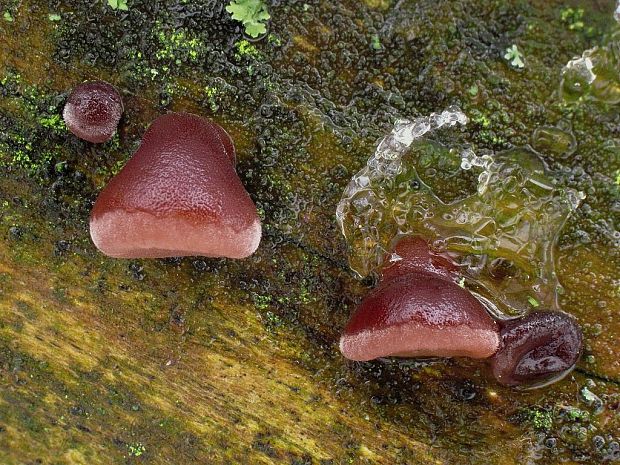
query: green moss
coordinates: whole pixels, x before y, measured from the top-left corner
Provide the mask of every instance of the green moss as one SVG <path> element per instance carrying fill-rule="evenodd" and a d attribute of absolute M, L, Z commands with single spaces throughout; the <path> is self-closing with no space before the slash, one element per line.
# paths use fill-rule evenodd
<path fill-rule="evenodd" d="M 62 132 L 66 131 L 66 126 L 64 121 L 62 117 L 58 114 L 51 114 L 53 115 L 40 117 L 38 120 L 39 124 L 44 127 L 58 132 Z"/>
<path fill-rule="evenodd" d="M 161 61 L 173 61 L 178 65 L 186 61 L 195 63 L 204 54 L 205 50 L 204 45 L 197 37 L 193 36 L 188 32 L 182 29 L 171 31 L 165 31 L 160 26 L 155 34 L 161 46 L 155 54 L 156 58 Z"/>
<path fill-rule="evenodd" d="M 115 10 L 128 11 L 129 9 L 128 5 L 127 0 L 107 0 L 107 4 L 113 9 Z"/>
<path fill-rule="evenodd" d="M 570 30 L 580 31 L 584 29 L 584 8 L 578 8 L 566 7 L 561 10 L 560 15 L 562 22 L 566 24 Z"/>
<path fill-rule="evenodd" d="M 6 73 L 0 80 L 0 85 L 6 88 L 10 93 L 14 93 L 17 87 L 21 82 L 21 75 L 13 70 L 9 69 Z"/>
<path fill-rule="evenodd" d="M 220 89 L 215 86 L 207 86 L 203 89 L 209 106 L 212 112 L 216 112 L 219 108 L 219 97 Z"/>
<path fill-rule="evenodd" d="M 585 422 L 589 421 L 590 417 L 589 412 L 580 409 L 575 407 L 566 407 L 563 412 L 566 419 L 573 422 Z"/>
<path fill-rule="evenodd" d="M 246 34 L 253 38 L 257 38 L 267 32 L 267 28 L 266 23 L 271 17 L 268 11 L 267 5 L 261 0 L 231 0 L 226 7 L 226 11 L 231 14 L 232 19 L 239 21 L 243 24 Z"/>
<path fill-rule="evenodd" d="M 36 175 L 47 169 L 53 157 L 52 153 L 48 151 L 39 152 L 34 149 L 33 142 L 26 140 L 22 135 L 16 134 L 10 134 L 6 142 L 0 144 L 0 165 L 7 167 L 11 167 L 25 170 L 31 175 Z"/>
<path fill-rule="evenodd" d="M 477 124 L 484 128 L 486 128 L 490 127 L 491 123 L 491 121 L 488 116 L 476 110 L 476 111 L 472 112 L 472 121 Z M 476 89 L 476 94 L 477 92 L 477 87 Z"/>
<path fill-rule="evenodd" d="M 373 34 L 371 37 L 371 47 L 375 50 L 380 50 L 382 49 L 382 45 L 379 37 L 378 34 Z"/>
<path fill-rule="evenodd" d="M 272 296 L 254 294 L 253 297 L 254 303 L 257 308 L 261 310 L 265 310 L 270 307 L 272 302 Z"/>
<path fill-rule="evenodd" d="M 528 299 L 529 304 L 533 307 L 536 308 L 540 306 L 540 304 L 538 300 L 531 296 L 529 296 Z"/>
<path fill-rule="evenodd" d="M 266 326 L 268 330 L 273 331 L 283 326 L 284 323 L 280 317 L 274 313 L 270 311 L 267 311 L 264 316 L 265 327 Z"/>
<path fill-rule="evenodd" d="M 235 55 L 239 61 L 244 57 L 252 58 L 257 60 L 262 58 L 262 54 L 258 48 L 247 40 L 243 39 L 235 43 L 235 47 L 237 51 Z"/>
<path fill-rule="evenodd" d="M 130 444 L 127 446 L 128 448 L 129 455 L 133 457 L 139 457 L 143 455 L 146 451 L 146 450 L 145 446 L 141 443 L 133 443 L 135 444 Z"/>
<path fill-rule="evenodd" d="M 552 411 L 548 410 L 538 409 L 530 409 L 532 410 L 527 410 L 525 414 L 528 422 L 536 429 L 546 431 L 551 429 L 553 425 L 553 420 L 554 416 Z"/>
<path fill-rule="evenodd" d="M 513 45 L 505 50 L 504 57 L 513 67 L 521 69 L 525 67 L 525 63 L 523 53 L 518 49 L 517 45 L 513 44 Z"/>
<path fill-rule="evenodd" d="M 268 44 L 269 43 L 273 45 L 273 46 L 278 47 L 282 45 L 282 39 L 277 35 L 273 33 L 270 33 L 267 37 Z"/>

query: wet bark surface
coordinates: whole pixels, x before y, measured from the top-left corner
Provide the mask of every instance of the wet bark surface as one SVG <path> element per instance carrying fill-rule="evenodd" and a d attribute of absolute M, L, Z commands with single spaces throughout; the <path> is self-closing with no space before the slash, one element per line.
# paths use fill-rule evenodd
<path fill-rule="evenodd" d="M 558 94 L 562 68 L 570 59 L 605 40 L 614 29 L 613 1 L 398 1 L 394 0 L 271 2 L 268 34 L 256 43 L 245 39 L 242 25 L 230 18 L 224 1 L 128 1 L 128 11 L 112 9 L 106 2 L 1 0 L 0 22 L 0 461 L 4 464 L 212 463 L 217 464 L 503 464 L 604 463 L 620 460 L 620 306 L 620 258 L 617 227 L 620 214 L 620 114 L 617 106 L 586 100 L 568 106 Z M 585 333 L 585 352 L 575 371 L 561 382 L 540 390 L 524 391 L 497 386 L 483 363 L 464 360 L 345 362 L 336 344 L 349 314 L 372 286 L 354 278 L 334 215 L 343 187 L 374 151 L 376 140 L 387 133 L 397 117 L 412 117 L 459 105 L 473 120 L 457 137 L 483 151 L 529 145 L 536 129 L 562 127 L 579 145 L 567 156 L 559 139 L 539 152 L 557 174 L 558 185 L 583 191 L 588 196 L 563 230 L 556 252 L 562 308 L 576 317 Z M 99 254 L 88 237 L 88 214 L 98 193 L 137 148 L 148 123 L 168 111 L 187 111 L 213 118 L 231 134 L 238 150 L 238 172 L 263 217 L 264 235 L 258 253 L 243 261 L 197 258 L 154 260 L 114 260 Z M 126 107 L 117 136 L 98 146 L 78 140 L 65 129 L 60 112 L 72 88 L 87 79 L 104 79 L 119 87 Z M 435 188 L 447 198 L 472 191 L 476 180 L 470 174 Z M 514 44 L 524 55 L 522 70 L 503 57 Z"/>

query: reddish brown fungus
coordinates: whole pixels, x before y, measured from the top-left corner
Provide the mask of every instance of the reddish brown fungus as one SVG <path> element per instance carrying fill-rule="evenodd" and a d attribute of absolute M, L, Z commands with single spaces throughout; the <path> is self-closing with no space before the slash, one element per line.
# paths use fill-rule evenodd
<path fill-rule="evenodd" d="M 506 321 L 503 325 L 501 332 L 501 345 L 499 350 L 492 359 L 492 367 L 494 375 L 500 383 L 512 386 L 524 384 L 540 385 L 557 379 L 568 373 L 578 361 L 582 348 L 582 333 L 574 319 L 568 315 L 560 312 L 533 312 L 522 318 Z"/>
<path fill-rule="evenodd" d="M 415 271 L 423 272 L 440 275 L 448 279 L 456 279 L 456 273 L 459 269 L 450 259 L 447 255 L 437 253 L 431 250 L 427 242 L 423 239 L 419 237 L 406 237 L 398 242 L 383 268 L 382 273 L 382 279 L 383 281 L 405 275 Z"/>
<path fill-rule="evenodd" d="M 69 130 L 75 135 L 80 138 L 93 143 L 102 143 L 107 141 L 114 135 L 123 112 L 122 98 L 116 89 L 109 83 L 102 81 L 90 81 L 78 85 L 70 95 L 64 107 L 63 118 Z"/>
<path fill-rule="evenodd" d="M 161 257 L 196 255 L 216 257 L 243 258 L 252 254 L 258 246 L 261 238 L 261 227 L 256 208 L 236 173 L 234 145 L 224 129 L 207 119 L 192 114 L 172 113 L 158 118 L 147 131 L 138 150 L 118 175 L 114 177 L 100 194 L 91 213 L 90 226 L 91 236 L 96 246 L 107 255 L 120 258 Z"/>
<path fill-rule="evenodd" d="M 384 269 L 383 279 L 377 288 L 367 296 L 351 317 L 340 340 L 340 349 L 344 356 L 353 360 L 364 361 L 386 356 L 417 357 L 425 356 L 487 358 L 495 353 L 499 345 L 499 328 L 483 306 L 473 295 L 455 283 L 453 275 L 457 268 L 447 258 L 431 252 L 426 242 L 418 238 L 404 238 L 396 247 L 389 264 Z"/>

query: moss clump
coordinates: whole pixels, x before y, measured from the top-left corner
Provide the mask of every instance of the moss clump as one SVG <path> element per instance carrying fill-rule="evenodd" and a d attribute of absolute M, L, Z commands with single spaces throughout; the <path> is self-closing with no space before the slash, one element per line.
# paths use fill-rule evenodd
<path fill-rule="evenodd" d="M 575 31 L 579 31 L 583 30 L 585 26 L 584 21 L 584 14 L 585 12 L 583 8 L 579 8 L 565 7 L 560 12 L 560 17 L 563 23 L 567 25 L 569 29 Z"/>
<path fill-rule="evenodd" d="M 262 54 L 258 48 L 247 40 L 243 39 L 235 43 L 235 47 L 237 51 L 235 55 L 238 60 L 240 60 L 245 57 L 253 58 L 257 60 L 262 58 Z"/>
<path fill-rule="evenodd" d="M 46 115 L 39 117 L 38 121 L 41 126 L 45 128 L 50 129 L 58 133 L 61 133 L 67 130 L 64 120 L 60 115 L 56 113 L 57 114 Z"/>
<path fill-rule="evenodd" d="M 524 409 L 517 414 L 517 418 L 528 424 L 537 431 L 549 431 L 553 427 L 554 419 L 554 413 L 552 409 L 547 409 L 535 407 L 532 408 Z"/>
<path fill-rule="evenodd" d="M 265 310 L 269 308 L 270 308 L 272 301 L 272 297 L 268 295 L 265 295 L 253 294 L 253 298 L 255 306 L 260 310 Z"/>
<path fill-rule="evenodd" d="M 205 52 L 205 47 L 199 39 L 188 32 L 182 29 L 171 31 L 162 30 L 159 23 L 156 34 L 160 47 L 155 54 L 156 58 L 161 61 L 174 61 L 178 66 L 184 62 L 195 63 Z"/>
<path fill-rule="evenodd" d="M 132 457 L 139 457 L 143 455 L 146 451 L 146 447 L 141 443 L 133 443 L 135 444 L 130 444 L 127 446 L 129 455 Z"/>

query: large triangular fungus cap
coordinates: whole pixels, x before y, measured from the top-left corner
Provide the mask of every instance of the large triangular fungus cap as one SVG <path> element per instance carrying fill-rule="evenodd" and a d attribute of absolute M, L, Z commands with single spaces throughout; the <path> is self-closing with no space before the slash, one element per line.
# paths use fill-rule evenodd
<path fill-rule="evenodd" d="M 207 119 L 192 114 L 172 113 L 160 117 L 149 127 L 138 150 L 118 175 L 114 177 L 100 194 L 92 210 L 90 221 L 91 236 L 95 244 L 104 254 L 119 258 L 147 258 L 196 255 L 215 257 L 243 258 L 252 254 L 258 247 L 261 237 L 261 226 L 256 208 L 236 173 L 234 145 L 225 130 Z"/>
<path fill-rule="evenodd" d="M 458 285 L 452 278 L 449 261 L 429 253 L 428 246 L 422 247 L 420 242 L 400 243 L 395 250 L 398 257 L 396 264 L 388 265 L 382 283 L 365 298 L 349 320 L 340 341 L 340 349 L 344 356 L 352 360 L 365 361 L 388 356 L 411 357 L 456 357 L 487 358 L 494 354 L 499 346 L 499 327 L 481 303 L 470 293 Z M 404 241 L 420 241 L 407 237 Z"/>

